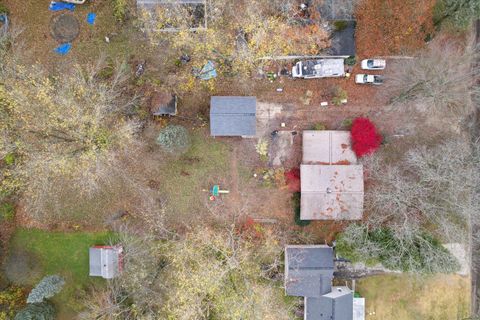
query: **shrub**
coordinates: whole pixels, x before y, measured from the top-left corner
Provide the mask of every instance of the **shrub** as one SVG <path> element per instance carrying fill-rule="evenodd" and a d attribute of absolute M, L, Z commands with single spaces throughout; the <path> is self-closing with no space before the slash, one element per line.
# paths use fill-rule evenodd
<path fill-rule="evenodd" d="M 285 173 L 285 180 L 289 190 L 293 192 L 300 192 L 301 185 L 300 182 L 300 169 L 298 168 L 292 168 L 292 169 L 286 172 Z"/>
<path fill-rule="evenodd" d="M 161 131 L 156 141 L 165 151 L 172 153 L 183 153 L 187 151 L 191 144 L 191 140 L 188 132 L 186 128 L 182 126 L 176 125 L 169 125 Z"/>
<path fill-rule="evenodd" d="M 24 291 L 21 287 L 11 286 L 4 290 L 0 291 L 0 319 L 12 319 L 16 311 L 24 306 L 25 302 Z"/>
<path fill-rule="evenodd" d="M 312 130 L 326 130 L 326 126 L 322 123 L 315 123 L 312 128 Z"/>
<path fill-rule="evenodd" d="M 424 232 L 413 233 L 408 237 L 398 237 L 392 229 L 384 227 L 372 230 L 368 230 L 364 226 L 356 225 L 351 225 L 341 234 L 337 237 L 336 252 L 341 256 L 356 262 L 361 261 L 371 265 L 374 262 L 380 262 L 386 267 L 393 270 L 400 270 L 406 272 L 429 273 L 440 272 L 447 273 L 457 271 L 459 266 L 455 258 L 450 253 L 439 241 L 430 235 Z"/>
<path fill-rule="evenodd" d="M 13 219 L 15 214 L 15 209 L 13 204 L 9 203 L 3 203 L 1 204 L 0 205 L 0 221 L 9 221 Z"/>
<path fill-rule="evenodd" d="M 348 22 L 343 20 L 338 20 L 333 23 L 335 31 L 341 31 L 347 28 L 348 24 Z"/>
<path fill-rule="evenodd" d="M 13 153 L 9 153 L 5 155 L 4 159 L 3 159 L 6 165 L 13 165 L 15 162 L 15 154 Z"/>
<path fill-rule="evenodd" d="M 0 3 L 0 14 L 4 13 L 9 14 L 9 9 L 4 4 Z"/>
<path fill-rule="evenodd" d="M 259 139 L 257 144 L 255 146 L 256 151 L 260 156 L 261 159 L 265 161 L 268 160 L 268 141 L 263 139 Z"/>
<path fill-rule="evenodd" d="M 302 227 L 305 226 L 309 225 L 311 222 L 310 220 L 301 220 L 300 217 L 301 206 L 300 204 L 301 198 L 301 194 L 300 192 L 296 192 L 292 197 L 292 201 L 294 209 L 294 220 L 297 225 Z"/>
<path fill-rule="evenodd" d="M 353 119 L 349 118 L 347 118 L 342 121 L 341 126 L 342 128 L 350 130 L 353 122 Z"/>
<path fill-rule="evenodd" d="M 433 22 L 436 27 L 445 26 L 450 30 L 455 31 L 464 31 L 469 27 L 472 21 L 480 17 L 480 2 L 477 0 L 438 0 L 435 4 L 433 12 Z"/>
<path fill-rule="evenodd" d="M 125 20 L 127 11 L 127 1 L 125 0 L 113 0 L 113 14 L 117 21 L 121 22 Z"/>
<path fill-rule="evenodd" d="M 15 316 L 14 320 L 55 320 L 56 316 L 55 315 L 55 308 L 51 303 L 47 302 L 39 303 L 29 304 L 23 309 Z"/>
<path fill-rule="evenodd" d="M 337 106 L 341 105 L 343 100 L 346 100 L 348 96 L 347 92 L 340 87 L 337 87 L 335 90 L 333 100 L 332 98 L 332 103 Z"/>
<path fill-rule="evenodd" d="M 56 275 L 51 276 L 47 276 L 42 279 L 35 287 L 30 293 L 27 299 L 27 303 L 42 303 L 46 299 L 50 298 L 59 293 L 66 282 L 60 276 Z"/>
<path fill-rule="evenodd" d="M 369 119 L 365 118 L 356 118 L 353 122 L 351 128 L 352 149 L 358 157 L 370 154 L 376 151 L 379 147 L 382 141 L 382 136 L 378 134 L 376 129 L 373 123 Z"/>
<path fill-rule="evenodd" d="M 356 57 L 354 56 L 349 56 L 349 57 L 345 59 L 345 64 L 349 66 L 354 66 L 356 63 Z"/>

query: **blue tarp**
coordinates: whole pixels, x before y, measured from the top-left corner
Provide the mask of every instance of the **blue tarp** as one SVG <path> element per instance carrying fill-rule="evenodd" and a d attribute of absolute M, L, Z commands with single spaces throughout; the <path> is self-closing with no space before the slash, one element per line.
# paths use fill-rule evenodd
<path fill-rule="evenodd" d="M 214 64 L 212 61 L 208 61 L 203 67 L 196 75 L 199 79 L 203 80 L 207 80 L 218 77 L 217 76 L 217 72 L 215 68 Z"/>
<path fill-rule="evenodd" d="M 91 12 L 87 14 L 87 18 L 86 20 L 88 24 L 93 25 L 95 23 L 96 15 L 96 14 Z"/>
<path fill-rule="evenodd" d="M 0 34 L 3 34 L 7 32 L 8 31 L 8 27 L 9 23 L 7 15 L 5 13 L 1 13 L 3 14 L 0 14 L 0 25 L 1 23 L 0 30 Z"/>
<path fill-rule="evenodd" d="M 55 52 L 61 55 L 66 55 L 70 50 L 72 45 L 70 44 L 72 43 L 65 43 L 58 46 L 58 47 L 54 49 Z"/>
<path fill-rule="evenodd" d="M 75 8 L 75 4 L 70 3 L 60 2 L 51 1 L 50 5 L 49 6 L 49 10 L 54 11 L 68 10 L 73 11 Z"/>

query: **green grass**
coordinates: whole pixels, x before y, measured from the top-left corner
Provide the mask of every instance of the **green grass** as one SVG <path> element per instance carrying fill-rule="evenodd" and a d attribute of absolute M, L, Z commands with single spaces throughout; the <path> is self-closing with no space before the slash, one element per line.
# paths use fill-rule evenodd
<path fill-rule="evenodd" d="M 10 255 L 17 250 L 24 250 L 33 255 L 38 262 L 42 272 L 39 278 L 28 279 L 32 287 L 42 278 L 47 275 L 57 274 L 65 278 L 66 283 L 62 291 L 53 299 L 58 309 L 60 314 L 72 314 L 77 310 L 79 305 L 74 298 L 91 284 L 96 284 L 101 285 L 105 281 L 102 279 L 89 277 L 89 261 L 88 250 L 90 246 L 97 244 L 107 244 L 114 238 L 114 234 L 107 232 L 94 233 L 80 232 L 69 233 L 55 232 L 48 232 L 36 229 L 17 229 L 10 242 Z"/>
<path fill-rule="evenodd" d="M 433 276 L 423 277 L 406 274 L 384 275 L 363 278 L 357 281 L 356 290 L 366 301 L 366 320 L 372 320 L 376 319 L 389 320 L 458 320 L 467 318 L 470 308 L 470 278 L 457 275 L 447 274 L 438 274 Z"/>
<path fill-rule="evenodd" d="M 169 212 L 176 214 L 187 214 L 200 211 L 209 193 L 202 192 L 202 189 L 208 189 L 214 184 L 223 184 L 228 183 L 229 153 L 228 146 L 209 137 L 205 137 L 202 133 L 196 132 L 191 135 L 192 144 L 189 150 L 178 159 L 172 159 L 168 161 L 161 167 L 160 172 L 162 179 L 162 185 L 160 189 L 167 196 L 168 202 Z"/>

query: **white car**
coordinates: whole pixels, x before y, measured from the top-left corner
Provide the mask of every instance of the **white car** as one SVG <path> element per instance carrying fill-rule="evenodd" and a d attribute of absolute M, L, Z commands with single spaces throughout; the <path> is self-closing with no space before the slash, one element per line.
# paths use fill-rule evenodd
<path fill-rule="evenodd" d="M 360 84 L 368 84 L 379 85 L 383 83 L 383 77 L 379 75 L 373 75 L 361 74 L 357 74 L 355 77 L 355 83 Z"/>
<path fill-rule="evenodd" d="M 382 59 L 366 59 L 361 61 L 361 68 L 365 70 L 381 70 L 385 69 L 386 65 L 386 61 Z"/>

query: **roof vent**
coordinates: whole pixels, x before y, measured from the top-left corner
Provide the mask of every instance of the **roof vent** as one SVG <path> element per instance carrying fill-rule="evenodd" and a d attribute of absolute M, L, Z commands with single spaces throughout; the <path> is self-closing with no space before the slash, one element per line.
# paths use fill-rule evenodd
<path fill-rule="evenodd" d="M 326 191 L 329 195 L 330 192 L 331 194 L 332 192 L 331 188 L 327 187 Z"/>

